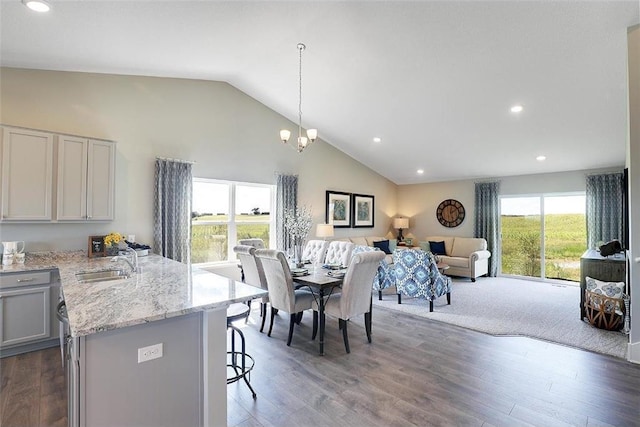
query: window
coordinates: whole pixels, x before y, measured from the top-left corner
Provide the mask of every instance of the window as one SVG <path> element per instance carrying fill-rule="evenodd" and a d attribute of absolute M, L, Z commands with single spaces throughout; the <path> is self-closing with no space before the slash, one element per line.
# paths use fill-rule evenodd
<path fill-rule="evenodd" d="M 580 278 L 580 258 L 586 246 L 585 194 L 556 194 L 529 196 L 501 197 L 501 274 L 565 280 L 579 282 Z"/>
<path fill-rule="evenodd" d="M 271 185 L 256 184 L 195 178 L 193 182 L 193 197 L 191 259 L 194 264 L 223 262 L 235 259 L 233 248 L 239 239 L 250 238 L 260 238 L 264 240 L 266 247 L 270 247 L 270 236 L 274 234 L 275 226 L 273 211 L 275 187 Z"/>

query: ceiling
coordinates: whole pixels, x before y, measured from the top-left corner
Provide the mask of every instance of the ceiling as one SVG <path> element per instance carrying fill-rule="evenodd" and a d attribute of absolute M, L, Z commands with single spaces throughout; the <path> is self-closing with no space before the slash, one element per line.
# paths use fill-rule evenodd
<path fill-rule="evenodd" d="M 640 1 L 464 1 L 365 1 L 231 2 L 209 1 L 72 1 L 50 0 L 52 11 L 44 15 L 30 11 L 17 0 L 0 0 L 0 64 L 11 67 L 187 78 L 225 81 L 297 123 L 298 89 L 298 41 L 308 46 L 303 55 L 303 126 L 319 128 L 319 137 L 396 183 L 403 184 L 494 177 L 618 166 L 625 164 L 627 132 L 626 28 L 640 22 Z M 515 103 L 525 107 L 518 115 L 509 111 Z M 313 157 L 313 145 L 300 155 Z M 538 154 L 548 157 L 544 162 L 535 161 Z M 276 144 L 279 129 L 274 129 L 273 138 Z"/>

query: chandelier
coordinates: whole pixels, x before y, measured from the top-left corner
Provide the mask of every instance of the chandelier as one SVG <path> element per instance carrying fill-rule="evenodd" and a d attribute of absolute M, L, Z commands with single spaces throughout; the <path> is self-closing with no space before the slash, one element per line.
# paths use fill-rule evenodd
<path fill-rule="evenodd" d="M 294 147 L 300 154 L 308 145 L 314 142 L 317 137 L 317 129 L 308 129 L 306 133 L 306 137 L 302 136 L 302 128 L 301 124 L 302 120 L 302 53 L 306 46 L 302 43 L 298 43 L 297 47 L 299 51 L 299 92 L 298 115 L 298 134 L 297 143 Z M 281 140 L 284 144 L 287 144 L 292 133 L 288 130 L 284 129 L 279 131 Z"/>

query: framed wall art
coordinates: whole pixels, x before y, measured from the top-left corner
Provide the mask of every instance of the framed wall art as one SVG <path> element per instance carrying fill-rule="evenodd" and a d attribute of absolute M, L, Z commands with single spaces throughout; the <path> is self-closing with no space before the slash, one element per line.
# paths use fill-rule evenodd
<path fill-rule="evenodd" d="M 370 195 L 352 194 L 352 227 L 357 228 L 374 227 L 374 196 Z"/>
<path fill-rule="evenodd" d="M 326 214 L 325 219 L 327 224 L 333 224 L 334 228 L 346 228 L 351 227 L 351 194 L 349 193 L 330 191 L 326 191 Z"/>

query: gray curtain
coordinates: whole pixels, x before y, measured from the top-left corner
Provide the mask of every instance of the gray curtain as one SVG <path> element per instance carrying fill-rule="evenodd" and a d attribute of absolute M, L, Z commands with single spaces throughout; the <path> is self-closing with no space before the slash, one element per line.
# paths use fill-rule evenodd
<path fill-rule="evenodd" d="M 187 162 L 164 159 L 156 159 L 155 170 L 154 226 L 154 252 L 174 260 L 190 264 L 191 218 L 192 194 L 192 164 Z"/>
<path fill-rule="evenodd" d="M 276 174 L 276 180 L 277 184 L 276 189 L 276 249 L 286 251 L 294 245 L 293 240 L 288 234 L 284 228 L 284 214 L 286 210 L 297 209 L 298 175 L 290 175 Z"/>
<path fill-rule="evenodd" d="M 491 253 L 489 260 L 489 276 L 496 276 L 498 271 L 498 262 L 499 256 L 498 252 L 499 234 L 498 230 L 499 216 L 499 182 L 475 183 L 475 214 L 474 231 L 475 237 L 484 238 L 487 242 L 487 248 Z"/>
<path fill-rule="evenodd" d="M 590 175 L 586 177 L 586 206 L 587 238 L 588 248 L 595 248 L 598 241 L 607 242 L 614 239 L 623 240 L 624 220 L 623 198 L 624 184 L 623 173 L 615 173 L 596 175 Z"/>

